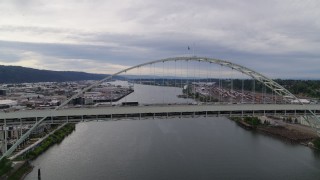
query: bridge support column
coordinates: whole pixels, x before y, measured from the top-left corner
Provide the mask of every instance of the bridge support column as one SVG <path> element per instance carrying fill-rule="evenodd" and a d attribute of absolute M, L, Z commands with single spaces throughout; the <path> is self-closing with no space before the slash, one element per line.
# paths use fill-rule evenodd
<path fill-rule="evenodd" d="M 286 109 L 285 111 L 285 116 L 287 116 Z"/>
<path fill-rule="evenodd" d="M 20 138 L 22 135 L 22 119 L 20 117 Z"/>
<path fill-rule="evenodd" d="M 242 109 L 241 116 L 242 118 L 244 115 L 244 113 Z"/>
<path fill-rule="evenodd" d="M 155 113 L 153 113 L 153 119 L 155 119 Z"/>
<path fill-rule="evenodd" d="M 3 153 L 7 152 L 7 140 L 8 136 L 7 131 L 6 119 L 4 119 L 4 123 L 3 130 L 4 131 L 3 136 L 2 150 L 2 154 Z"/>
<path fill-rule="evenodd" d="M 83 116 L 82 114 L 81 119 L 82 123 L 84 121 Z"/>
<path fill-rule="evenodd" d="M 38 121 L 38 117 L 34 118 L 36 119 L 36 124 Z"/>
<path fill-rule="evenodd" d="M 139 120 L 141 120 L 141 113 L 139 113 Z"/>
<path fill-rule="evenodd" d="M 266 116 L 266 113 L 264 109 L 264 116 Z"/>
<path fill-rule="evenodd" d="M 111 122 L 113 119 L 113 115 L 111 113 Z"/>
<path fill-rule="evenodd" d="M 168 119 L 168 113 L 167 111 L 167 116 L 166 116 Z"/>
<path fill-rule="evenodd" d="M 207 110 L 205 116 L 207 119 Z"/>
<path fill-rule="evenodd" d="M 180 118 L 182 118 L 182 112 L 180 112 Z"/>
<path fill-rule="evenodd" d="M 51 114 L 51 124 L 53 124 L 53 116 Z"/>
<path fill-rule="evenodd" d="M 294 110 L 294 115 L 296 118 L 296 110 Z"/>

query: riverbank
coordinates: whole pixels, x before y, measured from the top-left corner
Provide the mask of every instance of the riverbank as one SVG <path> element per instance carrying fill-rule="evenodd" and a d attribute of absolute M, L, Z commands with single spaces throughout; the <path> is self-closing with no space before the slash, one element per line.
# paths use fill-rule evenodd
<path fill-rule="evenodd" d="M 275 136 L 282 139 L 292 142 L 298 143 L 307 144 L 317 137 L 311 134 L 305 133 L 297 130 L 291 129 L 281 126 L 259 126 L 261 127 L 257 127 L 257 130 L 263 133 L 270 135 Z"/>
<path fill-rule="evenodd" d="M 18 170 L 14 172 L 8 179 L 9 180 L 20 180 L 25 178 L 27 174 L 28 174 L 33 170 L 33 166 L 31 165 L 29 161 L 25 161 L 19 169 L 16 169 Z"/>
<path fill-rule="evenodd" d="M 308 145 L 316 139 L 318 138 L 317 135 L 311 132 L 307 132 L 306 130 L 300 130 L 303 128 L 293 128 L 292 126 L 276 125 L 270 125 L 267 120 L 263 123 L 261 123 L 261 120 L 257 120 L 257 117 L 250 117 L 242 118 L 239 117 L 235 118 L 229 118 L 232 120 L 236 122 L 240 126 L 244 128 L 249 130 L 253 130 L 258 132 L 282 139 L 286 141 L 288 141 L 292 143 L 299 143 L 304 145 Z M 251 118 L 253 122 L 257 122 L 254 124 L 250 124 Z"/>
<path fill-rule="evenodd" d="M 61 143 L 63 139 L 73 132 L 75 129 L 75 124 L 64 124 L 63 126 L 58 128 L 50 134 L 40 142 L 36 144 L 12 160 L 8 159 L 5 160 L 3 164 L 7 166 L 4 167 L 8 168 L 8 165 L 14 164 L 13 167 L 6 171 L 4 175 L 0 177 L 0 180 L 3 179 L 11 179 L 13 180 L 18 179 L 16 180 L 21 179 L 25 176 L 32 171 L 33 168 L 29 162 L 32 160 L 36 159 L 37 157 L 43 153 L 53 145 Z"/>
<path fill-rule="evenodd" d="M 75 129 L 75 124 L 65 124 L 65 125 L 53 133 L 51 134 L 37 146 L 30 151 L 29 151 L 22 155 L 16 158 L 15 160 L 23 159 L 24 160 L 32 160 L 36 158 L 41 154 L 46 151 L 50 147 L 55 144 L 59 144 L 65 137 L 72 133 Z"/>
<path fill-rule="evenodd" d="M 310 147 L 317 150 L 320 150 L 320 137 L 315 138 L 311 143 L 308 144 L 309 148 Z"/>
<path fill-rule="evenodd" d="M 15 165 L 14 166 L 11 170 L 4 175 L 0 177 L 0 180 L 19 180 L 24 179 L 25 176 L 33 170 L 33 166 L 31 165 L 29 161 L 20 161 L 18 162 L 14 162 Z"/>

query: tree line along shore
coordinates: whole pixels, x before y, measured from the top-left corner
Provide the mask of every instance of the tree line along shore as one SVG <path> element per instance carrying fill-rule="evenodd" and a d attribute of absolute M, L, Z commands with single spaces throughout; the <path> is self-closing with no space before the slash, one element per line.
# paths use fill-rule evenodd
<path fill-rule="evenodd" d="M 17 180 L 21 179 L 25 176 L 30 172 L 31 172 L 33 168 L 30 162 L 31 161 L 35 159 L 40 155 L 50 148 L 53 145 L 61 143 L 65 137 L 72 133 L 75 129 L 75 124 L 73 124 L 69 123 L 58 129 L 51 134 L 45 139 L 29 151 L 19 156 L 12 160 L 8 158 L 3 158 L 0 162 L 0 179 Z"/>

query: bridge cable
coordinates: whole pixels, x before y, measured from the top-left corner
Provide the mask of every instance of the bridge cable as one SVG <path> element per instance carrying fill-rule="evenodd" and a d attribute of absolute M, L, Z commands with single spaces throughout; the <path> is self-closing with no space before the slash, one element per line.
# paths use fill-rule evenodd
<path fill-rule="evenodd" d="M 148 74 L 147 78 L 148 76 L 147 80 L 148 78 L 147 82 L 149 83 L 145 83 L 151 86 L 150 87 L 152 86 L 151 79 L 152 79 L 151 74 L 152 76 L 152 68 L 151 70 L 152 65 L 151 64 L 147 65 L 149 66 L 149 73 L 146 74 Z"/>
<path fill-rule="evenodd" d="M 264 90 L 264 104 L 266 104 L 266 102 L 267 90 L 265 84 L 263 84 Z"/>
<path fill-rule="evenodd" d="M 234 80 L 233 82 L 233 80 L 234 76 L 233 78 L 234 74 L 233 75 L 234 72 L 232 67 L 231 74 L 231 83 L 230 81 L 231 85 L 231 93 L 230 91 L 231 97 L 231 105 L 233 102 L 233 97 L 234 91 L 233 88 L 234 90 L 233 85 Z"/>
<path fill-rule="evenodd" d="M 264 84 L 260 82 L 261 86 L 261 104 L 265 104 L 265 97 L 266 97 Z"/>
<path fill-rule="evenodd" d="M 222 66 L 221 64 L 219 67 L 219 102 L 221 105 L 222 101 L 221 103 L 222 99 L 222 94 L 223 96 L 222 92 L 223 94 L 222 87 L 223 87 L 221 78 L 222 78 L 221 70 Z"/>
<path fill-rule="evenodd" d="M 195 80 L 196 76 L 195 78 L 196 74 L 196 67 L 194 64 L 193 69 L 193 86 L 192 84 L 193 89 L 193 93 L 194 103 L 196 102 L 196 89 L 195 91 L 196 83 L 196 78 Z"/>
<path fill-rule="evenodd" d="M 196 93 L 198 91 L 200 92 L 197 93 L 199 94 L 198 98 L 199 98 L 198 100 L 201 104 L 202 101 L 202 99 L 201 88 L 200 91 L 199 91 L 199 87 L 201 87 L 200 84 L 200 80 L 202 83 L 202 79 L 200 78 L 202 78 L 200 72 L 200 64 L 201 66 L 200 61 L 198 61 L 198 89 L 196 89 Z"/>
<path fill-rule="evenodd" d="M 181 71 L 180 69 L 181 73 L 180 71 L 181 75 L 180 84 L 182 91 L 183 89 L 182 83 L 183 77 L 183 63 L 184 62 L 180 61 Z"/>
<path fill-rule="evenodd" d="M 205 89 L 208 94 L 205 96 L 205 104 L 207 105 L 208 104 L 207 99 L 208 101 L 208 96 L 209 92 L 208 91 L 209 87 L 208 84 L 209 86 L 208 72 L 208 66 L 204 66 L 206 67 L 206 84 L 205 88 L 207 89 Z"/>
<path fill-rule="evenodd" d="M 272 101 L 275 105 L 276 103 L 276 94 L 274 90 L 272 88 Z"/>
<path fill-rule="evenodd" d="M 242 72 L 241 76 L 242 74 L 242 83 L 241 81 L 242 85 L 242 91 L 241 100 L 241 104 L 245 103 L 244 102 L 243 100 L 244 94 L 244 76 L 243 78 L 244 74 Z"/>
<path fill-rule="evenodd" d="M 110 90 L 111 88 L 111 97 L 110 98 L 111 106 L 112 108 L 113 98 L 113 91 L 112 78 L 114 77 L 111 77 Z"/>
<path fill-rule="evenodd" d="M 188 59 L 187 62 L 187 69 L 186 73 L 187 81 L 186 85 L 187 99 L 187 103 L 189 103 L 189 76 L 188 72 L 189 68 L 188 69 L 189 64 L 188 66 Z"/>
<path fill-rule="evenodd" d="M 163 103 L 164 105 L 164 92 L 165 94 L 164 89 L 164 62 L 163 60 L 162 67 L 162 80 L 163 78 L 162 87 L 163 101 L 162 105 Z"/>
<path fill-rule="evenodd" d="M 176 83 L 177 76 L 176 69 L 176 61 L 173 62 L 175 62 L 175 66 L 173 67 L 175 67 L 175 71 L 173 72 L 175 72 L 174 79 L 174 93 L 176 96 L 176 88 L 177 90 Z"/>
<path fill-rule="evenodd" d="M 141 71 L 141 66 L 138 67 L 139 81 L 139 88 L 142 89 L 144 88 L 142 86 L 141 75 L 142 77 L 141 73 L 142 69 Z M 142 105 L 143 101 L 140 99 L 142 98 L 140 93 L 135 93 L 139 96 L 135 97 L 137 98 L 137 102 L 140 104 L 141 103 Z M 139 102 L 140 101 L 142 102 Z"/>
<path fill-rule="evenodd" d="M 209 66 L 208 65 L 209 73 L 209 82 L 212 82 L 213 85 L 213 70 L 214 70 L 212 65 L 211 64 L 212 64 L 211 61 Z M 212 85 L 209 89 L 210 91 L 209 95 L 209 99 L 210 103 L 212 102 L 213 88 L 212 90 L 213 86 Z M 210 70 L 211 67 L 211 72 Z"/>
<path fill-rule="evenodd" d="M 252 95 L 252 103 L 255 104 L 255 79 L 253 79 L 253 83 L 252 92 L 253 90 Z"/>
<path fill-rule="evenodd" d="M 155 76 L 156 78 L 155 71 L 155 62 L 153 65 L 153 74 L 154 84 L 154 88 L 156 88 L 156 83 Z M 156 102 L 155 97 L 153 98 L 154 104 L 156 104 Z"/>
<path fill-rule="evenodd" d="M 127 87 L 129 88 L 129 83 L 127 77 L 127 71 L 125 71 L 125 79 L 124 77 L 125 81 L 124 83 L 127 83 Z M 125 104 L 127 104 L 127 96 L 125 96 Z"/>

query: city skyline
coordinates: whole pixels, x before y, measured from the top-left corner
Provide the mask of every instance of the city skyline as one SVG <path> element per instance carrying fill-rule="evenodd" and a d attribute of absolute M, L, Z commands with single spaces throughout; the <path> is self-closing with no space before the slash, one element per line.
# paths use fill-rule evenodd
<path fill-rule="evenodd" d="M 319 79 L 320 55 L 320 37 L 319 32 L 320 26 L 319 11 L 320 3 L 316 1 L 247 1 L 243 3 L 236 1 L 190 1 L 186 2 L 172 1 L 103 1 L 52 1 L 48 3 L 35 0 L 29 1 L 5 1 L 0 1 L 0 12 L 1 16 L 0 27 L 0 65 L 17 65 L 41 69 L 83 71 L 93 73 L 114 73 L 125 68 L 148 61 L 177 56 L 192 56 L 195 50 L 195 55 L 223 59 L 251 68 L 271 78 L 312 79 Z"/>

